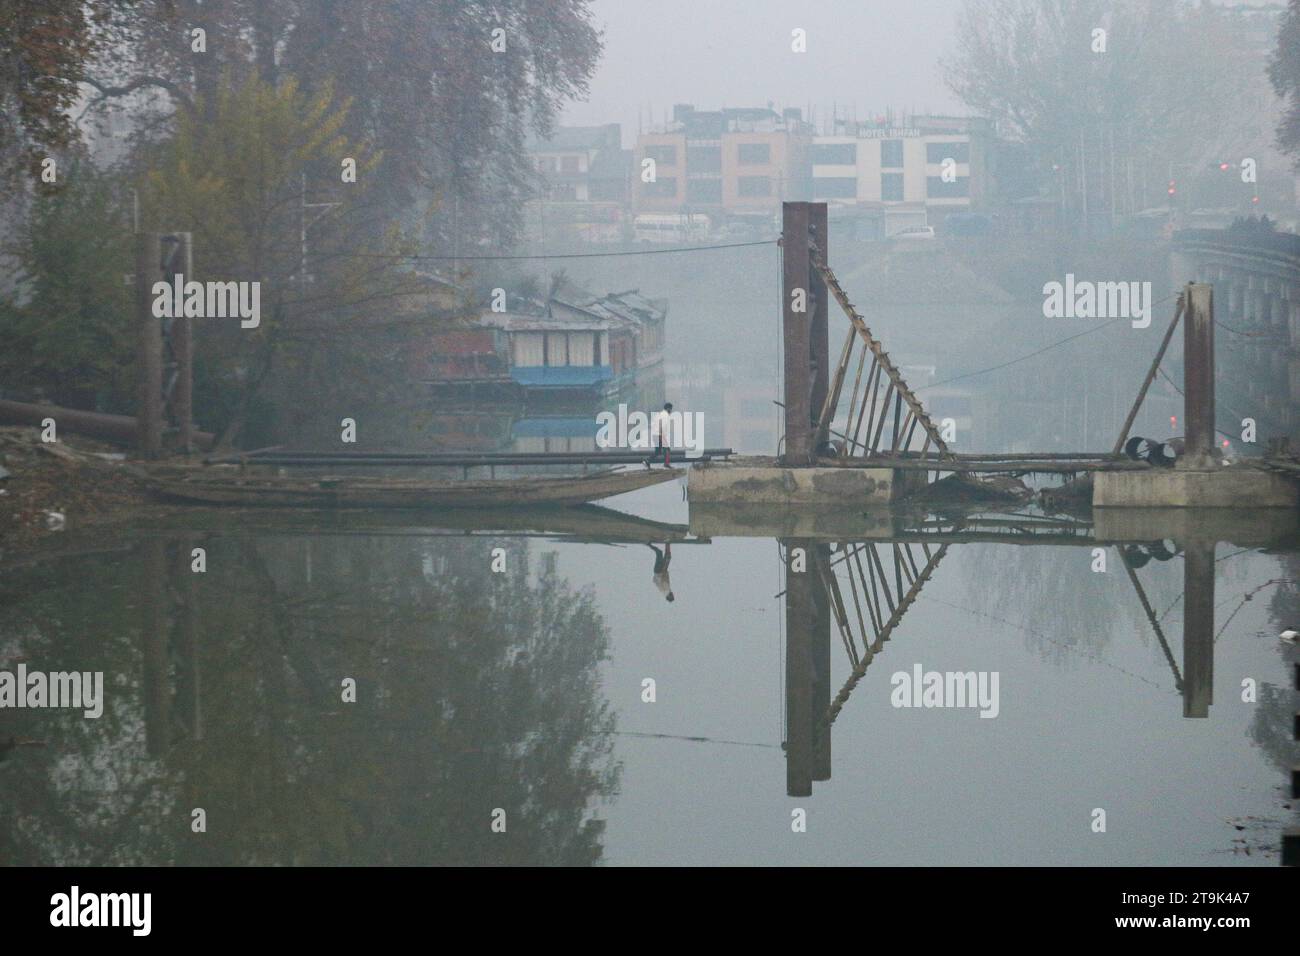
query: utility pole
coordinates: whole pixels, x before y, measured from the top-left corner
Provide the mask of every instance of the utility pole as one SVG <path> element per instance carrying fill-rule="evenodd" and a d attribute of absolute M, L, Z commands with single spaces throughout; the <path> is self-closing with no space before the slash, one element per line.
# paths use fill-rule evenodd
<path fill-rule="evenodd" d="M 307 272 L 308 264 L 308 252 L 307 229 L 332 209 L 342 205 L 342 202 L 308 203 L 306 199 L 306 175 L 305 171 L 301 174 L 300 183 L 300 241 L 301 245 L 299 274 L 300 298 L 306 299 L 308 276 Z M 309 222 L 307 214 L 308 210 L 321 210 Z"/>

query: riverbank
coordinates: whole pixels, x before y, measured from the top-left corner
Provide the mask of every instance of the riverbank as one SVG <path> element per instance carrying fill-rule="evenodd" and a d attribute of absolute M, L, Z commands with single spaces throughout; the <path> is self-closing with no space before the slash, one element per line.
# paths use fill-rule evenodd
<path fill-rule="evenodd" d="M 0 427 L 0 527 L 0 562 L 37 549 L 61 535 L 128 519 L 142 510 L 158 508 L 140 481 L 129 471 L 119 450 L 106 443 L 78 437 L 51 443 L 41 442 L 38 429 L 27 427 Z"/>

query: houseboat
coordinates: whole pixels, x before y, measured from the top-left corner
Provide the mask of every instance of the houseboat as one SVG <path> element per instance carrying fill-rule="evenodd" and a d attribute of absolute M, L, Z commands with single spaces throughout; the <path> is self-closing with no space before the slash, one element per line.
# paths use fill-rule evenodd
<path fill-rule="evenodd" d="M 596 296 L 567 281 L 556 283 L 545 300 L 505 295 L 499 312 L 488 308 L 464 326 L 434 334 L 427 360 L 430 375 L 424 380 L 437 391 L 481 397 L 505 395 L 527 399 L 545 397 L 571 399 L 602 398 L 618 394 L 634 385 L 637 376 L 662 369 L 667 301 L 651 299 L 634 290 Z"/>

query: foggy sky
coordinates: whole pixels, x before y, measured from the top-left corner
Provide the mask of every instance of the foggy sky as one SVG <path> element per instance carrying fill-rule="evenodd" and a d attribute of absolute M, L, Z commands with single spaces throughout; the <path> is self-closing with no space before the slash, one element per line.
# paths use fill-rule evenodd
<path fill-rule="evenodd" d="M 621 122 L 625 146 L 635 139 L 639 107 L 644 118 L 651 107 L 657 124 L 674 103 L 685 102 L 702 109 L 765 105 L 771 100 L 776 107 L 816 105 L 819 124 L 836 102 L 843 117 L 855 102 L 860 119 L 890 108 L 963 114 L 968 112 L 944 86 L 937 60 L 951 49 L 959 0 L 661 0 L 593 0 L 595 23 L 605 33 L 605 50 L 592 82 L 588 101 L 571 104 L 560 121 L 566 126 Z M 791 53 L 791 31 L 798 26 L 807 31 L 808 52 Z"/>

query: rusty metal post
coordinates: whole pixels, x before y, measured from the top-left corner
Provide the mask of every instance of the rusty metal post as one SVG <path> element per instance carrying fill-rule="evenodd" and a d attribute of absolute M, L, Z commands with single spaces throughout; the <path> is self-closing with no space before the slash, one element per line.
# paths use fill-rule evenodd
<path fill-rule="evenodd" d="M 1179 465 L 1191 469 L 1206 469 L 1215 466 L 1215 373 L 1213 290 L 1211 285 L 1204 283 L 1190 283 L 1187 289 L 1186 313 L 1184 317 L 1184 396 L 1185 448 Z"/>
<path fill-rule="evenodd" d="M 805 202 L 783 202 L 782 248 L 783 252 L 783 320 L 785 435 L 782 464 L 804 467 L 809 464 L 812 448 L 810 353 L 811 303 L 811 273 L 809 253 L 809 230 L 810 204 Z"/>
<path fill-rule="evenodd" d="M 1215 544 L 1211 541 L 1192 540 L 1184 543 L 1184 617 L 1183 640 L 1183 717 L 1188 718 L 1207 718 L 1213 699 L 1213 686 L 1215 595 Z"/>
<path fill-rule="evenodd" d="M 177 367 L 177 375 L 171 402 L 172 410 L 178 430 L 179 447 L 184 454 L 189 455 L 194 451 L 194 436 L 192 414 L 192 365 L 193 351 L 191 318 L 178 314 L 173 320 L 172 331 L 172 348 Z M 188 282 L 192 277 L 192 234 L 188 232 L 177 233 L 181 245 L 177 252 L 178 269 Z"/>
<path fill-rule="evenodd" d="M 787 796 L 811 796 L 814 771 L 815 738 L 817 717 L 813 701 L 815 592 L 820 583 L 815 578 L 814 551 L 816 544 L 810 540 L 795 539 L 784 542 L 787 559 L 785 601 L 786 624 L 785 683 Z M 802 571 L 795 571 L 794 554 L 802 550 Z"/>
<path fill-rule="evenodd" d="M 819 574 L 812 596 L 815 615 L 811 623 L 810 659 L 812 667 L 811 684 L 811 697 L 814 726 L 812 776 L 813 781 L 829 781 L 832 775 L 831 742 L 832 725 L 827 719 L 832 697 L 831 670 L 831 599 L 824 575 Z M 819 569 L 825 568 L 825 575 L 834 575 L 834 570 L 830 567 L 831 553 L 829 544 L 816 544 L 816 563 Z"/>
<path fill-rule="evenodd" d="M 145 458 L 157 458 L 161 453 L 162 407 L 161 327 L 160 320 L 153 315 L 153 286 L 163 279 L 160 256 L 160 234 L 140 232 L 137 236 L 135 289 L 137 333 L 137 385 L 136 448 L 139 455 Z"/>
<path fill-rule="evenodd" d="M 830 367 L 828 329 L 828 292 L 824 279 L 816 270 L 810 270 L 810 295 L 811 299 L 810 350 L 811 380 L 810 416 L 819 416 L 825 403 L 829 388 Z M 827 203 L 810 203 L 809 224 L 813 241 L 819 249 L 825 264 L 829 267 L 829 243 Z M 810 450 L 815 454 L 816 448 Z"/>

